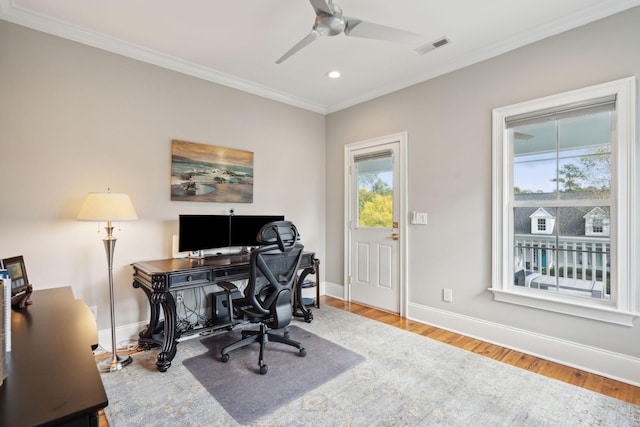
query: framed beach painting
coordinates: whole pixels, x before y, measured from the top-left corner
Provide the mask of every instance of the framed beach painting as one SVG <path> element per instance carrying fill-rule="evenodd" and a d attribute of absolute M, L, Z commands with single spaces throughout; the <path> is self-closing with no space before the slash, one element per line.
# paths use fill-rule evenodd
<path fill-rule="evenodd" d="M 171 178 L 171 200 L 176 201 L 247 203 L 253 203 L 253 152 L 178 140 L 172 140 Z"/>

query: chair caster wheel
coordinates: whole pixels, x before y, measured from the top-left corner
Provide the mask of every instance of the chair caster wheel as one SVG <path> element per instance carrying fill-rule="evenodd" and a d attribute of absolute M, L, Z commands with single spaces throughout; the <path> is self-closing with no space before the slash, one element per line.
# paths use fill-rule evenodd
<path fill-rule="evenodd" d="M 301 357 L 305 357 L 307 353 L 306 354 L 306 349 L 303 348 L 299 350 L 299 356 Z"/>
<path fill-rule="evenodd" d="M 230 358 L 229 354 L 222 354 L 221 359 L 222 362 L 224 363 L 228 362 Z"/>
<path fill-rule="evenodd" d="M 263 375 L 267 373 L 268 369 L 267 365 L 265 364 L 260 366 L 260 370 L 259 371 L 261 375 Z"/>

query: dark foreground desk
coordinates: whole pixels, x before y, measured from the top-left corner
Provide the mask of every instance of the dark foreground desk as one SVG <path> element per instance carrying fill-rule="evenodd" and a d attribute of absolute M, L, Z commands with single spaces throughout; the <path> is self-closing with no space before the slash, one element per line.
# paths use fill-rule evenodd
<path fill-rule="evenodd" d="M 98 426 L 97 412 L 109 404 L 91 348 L 98 343 L 97 327 L 90 310 L 83 301 L 75 299 L 70 287 L 34 291 L 32 297 L 33 304 L 23 311 L 12 313 L 12 348 L 8 360 L 8 376 L 0 389 L 0 426 Z"/>
<path fill-rule="evenodd" d="M 139 344 L 144 348 L 161 347 L 156 364 L 159 371 L 164 372 L 169 368 L 177 350 L 177 341 L 180 337 L 177 327 L 176 303 L 172 292 L 213 285 L 221 281 L 233 281 L 247 279 L 249 274 L 249 255 L 242 256 L 228 256 L 207 260 L 183 258 L 138 262 L 133 264 L 134 274 L 133 286 L 144 291 L 148 299 L 150 307 L 150 319 L 146 329 L 140 332 Z M 298 278 L 298 283 L 302 283 L 307 275 L 316 272 L 317 261 L 314 253 L 304 251 L 300 265 L 301 272 Z M 308 322 L 312 320 L 312 314 L 306 307 L 301 306 L 295 311 Z M 210 327 L 206 330 L 229 328 L 229 325 L 220 325 L 216 327 Z M 297 287 L 297 300 L 301 301 L 301 288 Z M 164 313 L 164 322 L 160 321 L 160 312 Z"/>

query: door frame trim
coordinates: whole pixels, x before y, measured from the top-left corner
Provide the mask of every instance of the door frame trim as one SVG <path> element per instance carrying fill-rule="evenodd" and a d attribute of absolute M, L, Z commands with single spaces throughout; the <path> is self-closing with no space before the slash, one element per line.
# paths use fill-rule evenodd
<path fill-rule="evenodd" d="M 401 237 L 398 244 L 399 252 L 399 307 L 401 317 L 406 317 L 407 308 L 408 258 L 408 196 L 408 176 L 407 167 L 408 135 L 406 131 L 345 145 L 344 150 L 344 220 L 343 224 L 344 234 L 344 272 L 343 276 L 344 290 L 343 297 L 345 301 L 351 301 L 351 285 L 348 280 L 351 269 L 351 231 L 349 225 L 351 214 L 351 167 L 352 151 L 398 142 L 398 177 L 400 189 L 398 196 L 398 231 Z"/>

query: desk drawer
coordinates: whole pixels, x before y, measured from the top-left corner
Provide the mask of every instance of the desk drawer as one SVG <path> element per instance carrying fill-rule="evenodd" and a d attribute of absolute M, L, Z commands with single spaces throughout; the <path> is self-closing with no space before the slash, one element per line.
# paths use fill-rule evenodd
<path fill-rule="evenodd" d="M 191 272 L 172 275 L 169 276 L 169 288 L 179 287 L 186 285 L 192 285 L 210 282 L 214 279 L 213 278 L 212 271 L 208 270 L 202 271 L 191 271 Z"/>

